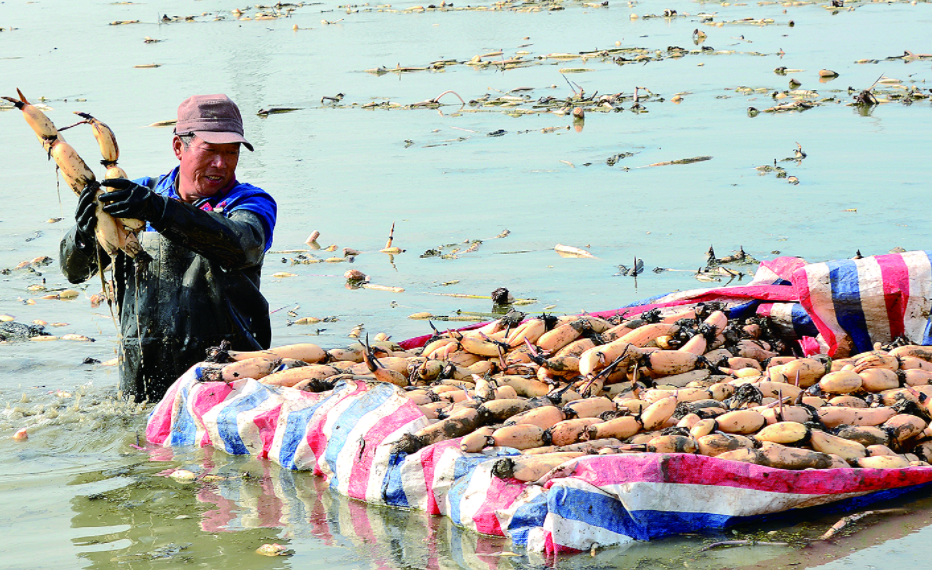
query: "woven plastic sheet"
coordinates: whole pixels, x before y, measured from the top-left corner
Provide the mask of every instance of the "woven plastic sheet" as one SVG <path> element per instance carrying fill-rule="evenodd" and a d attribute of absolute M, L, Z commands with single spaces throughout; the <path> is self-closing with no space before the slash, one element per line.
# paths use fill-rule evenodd
<path fill-rule="evenodd" d="M 335 492 L 373 504 L 415 509 L 449 517 L 457 525 L 484 534 L 509 537 L 516 543 L 547 553 L 576 551 L 681 533 L 724 528 L 750 519 L 844 501 L 870 501 L 913 490 L 932 482 L 932 468 L 878 469 L 848 469 L 788 471 L 694 455 L 625 454 L 584 457 L 568 462 L 534 485 L 492 475 L 492 466 L 500 457 L 520 453 L 510 448 L 493 448 L 477 454 L 462 453 L 458 439 L 430 445 L 413 454 L 393 453 L 393 443 L 430 423 L 398 386 L 352 380 L 339 382 L 332 391 L 319 394 L 265 385 L 249 378 L 231 383 L 204 382 L 204 368 L 198 364 L 177 380 L 151 414 L 147 428 L 148 441 L 163 446 L 207 445 L 231 454 L 249 454 L 275 462 L 288 469 L 313 471 Z M 722 301 L 733 314 L 767 314 L 776 319 L 807 348 L 837 354 L 868 349 L 872 343 L 904 335 L 919 343 L 928 342 L 932 264 L 926 251 L 811 265 L 792 257 L 763 263 L 751 283 L 742 286 L 678 292 L 598 315 L 635 314 L 653 308 L 669 309 L 707 301 Z M 407 344 L 414 347 L 424 339 L 412 339 Z"/>
<path fill-rule="evenodd" d="M 314 471 L 332 491 L 373 504 L 423 510 L 431 514 L 448 516 L 456 525 L 484 534 L 509 537 L 518 544 L 547 553 L 571 552 L 682 533 L 724 528 L 751 518 L 865 496 L 878 499 L 932 482 L 932 468 L 787 471 L 693 455 L 629 454 L 584 457 L 568 462 L 535 484 L 495 477 L 491 469 L 499 457 L 518 454 L 517 449 L 493 448 L 474 454 L 461 452 L 458 438 L 428 446 L 413 454 L 392 453 L 392 445 L 405 433 L 412 433 L 429 423 L 398 387 L 384 383 L 342 381 L 330 393 L 310 394 L 287 388 L 269 387 L 249 378 L 229 384 L 199 381 L 200 367 L 195 367 L 178 380 L 150 417 L 147 433 L 150 442 L 165 445 L 208 445 L 231 454 L 248 454 L 269 459 L 287 468 Z"/>

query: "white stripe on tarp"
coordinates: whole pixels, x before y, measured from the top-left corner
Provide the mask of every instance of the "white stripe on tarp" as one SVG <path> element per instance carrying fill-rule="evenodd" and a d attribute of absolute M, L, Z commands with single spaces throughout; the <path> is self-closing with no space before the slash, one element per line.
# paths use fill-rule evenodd
<path fill-rule="evenodd" d="M 867 492 L 839 494 L 802 494 L 771 492 L 739 487 L 674 483 L 634 482 L 600 487 L 600 491 L 618 498 L 626 510 L 630 512 L 645 510 L 709 514 L 736 517 L 753 516 L 818 505 L 867 494 Z M 571 485 L 572 478 L 559 484 L 591 491 L 593 487 L 587 483 L 583 486 Z"/>
<path fill-rule="evenodd" d="M 747 285 L 748 286 L 772 285 L 779 281 L 786 281 L 778 274 L 766 266 L 760 265 L 754 275 L 752 279 Z"/>
<path fill-rule="evenodd" d="M 401 426 L 388 435 L 378 447 L 373 458 L 366 490 L 366 502 L 384 505 L 383 487 L 388 471 L 393 446 L 405 433 L 414 433 L 427 426 L 429 421 L 423 416 Z"/>
<path fill-rule="evenodd" d="M 473 531 L 477 531 L 477 524 L 475 520 L 476 513 L 485 505 L 492 479 L 491 470 L 496 463 L 494 459 L 479 464 L 467 475 L 469 483 L 461 498 L 459 505 L 459 524 Z M 450 509 L 448 502 L 448 495 L 445 495 L 443 500 L 444 508 L 444 515 L 448 516 Z"/>
<path fill-rule="evenodd" d="M 367 446 L 371 443 L 365 441 L 365 434 L 384 419 L 396 413 L 409 399 L 396 389 L 388 398 L 377 407 L 362 415 L 346 436 L 346 442 L 337 457 L 336 463 L 339 474 L 336 490 L 344 495 L 349 496 L 349 486 L 354 464 L 362 460 L 360 450 L 364 441 Z M 380 397 L 367 391 L 366 394 L 369 398 Z M 368 486 L 372 484 L 371 477 L 367 484 L 367 496 L 369 491 Z M 352 398 L 359 403 L 364 403 L 364 400 Z"/>
<path fill-rule="evenodd" d="M 307 440 L 307 433 L 310 428 L 320 422 L 321 418 L 331 419 L 329 415 L 334 408 L 339 404 L 343 403 L 348 399 L 354 401 L 354 399 L 344 397 L 342 391 L 338 394 L 332 391 L 330 396 L 324 399 L 308 420 L 304 428 L 304 434 L 295 450 L 293 462 L 296 470 L 309 470 L 313 471 L 322 465 L 327 464 L 323 456 L 317 457 L 314 452 L 310 447 Z M 328 470 L 323 473 L 329 478 Z"/>
<path fill-rule="evenodd" d="M 428 494 L 430 491 L 427 487 L 424 470 L 422 450 L 412 455 L 408 455 L 401 464 L 399 476 L 409 507 L 425 511 L 428 511 Z"/>
<path fill-rule="evenodd" d="M 366 392 L 359 393 L 350 396 L 340 391 L 338 400 L 330 409 L 317 411 L 309 424 L 313 424 L 321 412 L 326 413 L 324 421 L 320 427 L 320 432 L 329 443 L 336 424 L 342 425 L 340 416 L 353 406 L 359 404 L 360 397 L 364 396 Z M 325 450 L 318 459 L 317 466 L 329 482 L 336 474 L 331 469 L 326 457 Z M 355 382 L 347 382 L 347 392 L 356 392 Z M 345 468 L 340 461 L 343 453 L 339 453 L 336 468 L 339 472 Z M 347 438 L 345 447 L 353 447 L 352 442 Z M 345 483 L 341 492 L 345 494 Z"/>
<path fill-rule="evenodd" d="M 543 528 L 551 534 L 554 545 L 567 547 L 582 551 L 590 550 L 594 546 L 614 546 L 634 543 L 635 539 L 629 536 L 614 532 L 606 528 L 593 525 L 578 520 L 564 518 L 551 512 L 546 515 Z M 530 534 L 528 548 L 531 549 L 531 537 Z M 535 536 L 535 547 L 538 540 Z M 542 544 L 540 550 L 544 550 Z"/>
<path fill-rule="evenodd" d="M 281 398 L 275 394 L 271 394 L 267 398 L 256 407 L 244 412 L 239 413 L 236 419 L 239 436 L 245 446 L 251 455 L 256 456 L 262 453 L 264 444 L 261 438 L 260 430 L 258 426 L 255 422 L 255 418 L 272 410 L 283 403 Z M 261 390 L 268 391 L 268 387 L 254 380 L 250 380 L 256 384 L 255 393 Z"/>
<path fill-rule="evenodd" d="M 444 449 L 439 457 L 435 454 L 435 460 L 432 487 L 437 506 L 442 516 L 449 516 L 450 510 L 448 502 L 448 495 L 453 485 L 457 480 L 455 476 L 457 461 L 466 454 L 456 446 L 451 446 Z M 464 476 L 472 478 L 476 475 L 472 471 Z M 476 530 L 473 523 L 472 530 Z M 474 479 L 470 483 L 471 486 Z"/>
<path fill-rule="evenodd" d="M 195 426 L 194 445 L 200 446 L 208 432 L 207 428 L 204 423 L 203 418 L 199 416 L 195 413 L 194 404 L 198 392 L 206 388 L 206 384 L 200 383 L 198 384 L 191 373 L 192 384 L 189 389 L 188 395 L 181 404 L 187 407 L 187 412 Z M 212 447 L 215 440 L 211 439 Z M 172 440 L 169 437 L 167 441 Z M 221 403 L 217 405 L 222 405 L 222 401 Z"/>
<path fill-rule="evenodd" d="M 289 429 L 290 421 L 295 420 L 296 416 L 294 418 L 290 415 L 314 406 L 320 403 L 320 399 L 314 398 L 299 397 L 297 398 L 290 398 L 285 401 L 280 412 L 278 421 L 272 443 L 269 452 L 269 458 L 274 460 L 280 465 L 284 464 L 281 455 L 284 436 L 288 433 Z M 302 437 L 302 442 L 306 439 Z M 299 442 L 297 447 L 301 447 Z"/>
<path fill-rule="evenodd" d="M 889 342 L 890 338 L 890 323 L 886 305 L 883 278 L 880 266 L 875 257 L 871 256 L 857 261 L 856 265 L 858 276 L 858 284 L 860 303 L 868 334 L 872 342 Z"/>
<path fill-rule="evenodd" d="M 534 527 L 528 531 L 526 548 L 529 553 L 537 553 L 545 551 L 546 532 L 543 527 Z"/>
<path fill-rule="evenodd" d="M 236 406 L 240 399 L 248 398 L 258 391 L 259 383 L 251 378 L 246 378 L 232 382 L 233 390 L 224 400 L 203 413 L 202 419 L 204 427 L 209 434 L 213 447 L 226 452 L 228 448 L 225 440 L 220 434 L 218 422 L 218 416 L 226 409 L 231 406 Z M 237 432 L 241 432 L 242 427 L 239 423 L 239 417 L 247 411 L 237 413 Z M 187 402 L 192 405 L 195 399 L 189 394 Z M 196 443 L 200 443 L 199 439 Z"/>
<path fill-rule="evenodd" d="M 927 253 L 923 251 L 914 251 L 901 254 L 908 269 L 909 294 L 904 313 L 904 334 L 913 342 L 922 343 L 927 324 L 930 318 L 930 311 L 932 303 L 932 267 Z"/>

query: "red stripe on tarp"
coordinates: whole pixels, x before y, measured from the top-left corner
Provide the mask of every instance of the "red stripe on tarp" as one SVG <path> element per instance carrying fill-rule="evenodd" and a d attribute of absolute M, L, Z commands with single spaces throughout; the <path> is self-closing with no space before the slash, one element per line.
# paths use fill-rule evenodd
<path fill-rule="evenodd" d="M 161 445 L 167 440 L 171 431 L 172 419 L 174 407 L 178 399 L 178 394 L 183 383 L 176 380 L 169 388 L 148 419 L 146 429 L 146 438 L 149 442 Z"/>
<path fill-rule="evenodd" d="M 389 415 L 382 418 L 364 435 L 365 446 L 360 454 L 356 457 L 351 470 L 347 494 L 351 498 L 365 500 L 370 478 L 370 473 L 377 449 L 388 436 L 394 433 L 403 426 L 423 416 L 422 412 L 412 401 L 408 400 L 400 405 Z"/>
<path fill-rule="evenodd" d="M 704 300 L 714 300 L 719 298 L 736 299 L 754 299 L 768 301 L 779 301 L 788 302 L 797 300 L 797 294 L 793 286 L 789 285 L 750 285 L 748 286 L 736 286 L 711 289 L 704 293 L 692 297 L 693 302 L 700 302 Z"/>
<path fill-rule="evenodd" d="M 232 385 L 222 382 L 205 382 L 207 383 L 196 384 L 190 389 L 188 398 L 190 402 L 190 407 L 199 424 L 203 425 L 203 415 L 215 406 L 226 400 L 226 399 L 233 391 Z M 212 444 L 208 430 L 204 430 L 204 434 L 200 443 L 201 447 L 211 446 Z"/>
<path fill-rule="evenodd" d="M 436 443 L 424 448 L 419 453 L 426 489 L 427 506 L 426 513 L 436 515 L 442 514 L 434 492 L 433 485 L 436 463 L 447 448 L 460 446 L 461 437 L 453 440 L 447 440 Z"/>
<path fill-rule="evenodd" d="M 793 276 L 793 285 L 798 295 L 799 301 L 807 313 L 810 317 L 829 348 L 829 356 L 832 356 L 837 346 L 837 340 L 833 331 L 820 317 L 815 310 L 811 298 L 811 291 L 809 283 L 809 276 L 805 267 L 796 271 Z"/>
<path fill-rule="evenodd" d="M 259 436 L 263 445 L 262 450 L 257 457 L 267 460 L 274 438 L 282 406 L 280 403 L 277 407 L 254 417 L 253 421 L 259 430 Z"/>
<path fill-rule="evenodd" d="M 874 257 L 880 268 L 885 303 L 889 322 L 891 340 L 904 335 L 905 312 L 910 294 L 909 277 L 910 271 L 902 255 L 896 254 L 889 254 Z"/>
<path fill-rule="evenodd" d="M 495 514 L 496 510 L 509 508 L 524 491 L 528 485 L 515 479 L 504 480 L 493 476 L 486 491 L 486 498 L 482 505 L 473 515 L 472 519 L 476 524 L 476 532 L 497 536 L 505 536 L 499 520 Z"/>
<path fill-rule="evenodd" d="M 770 317 L 772 313 L 773 307 L 776 305 L 773 303 L 766 303 L 758 306 L 756 310 L 756 315 L 763 317 Z"/>
<path fill-rule="evenodd" d="M 816 355 L 821 353 L 821 346 L 816 338 L 807 336 L 804 336 L 799 339 L 798 343 L 802 350 L 805 357 Z"/>
<path fill-rule="evenodd" d="M 583 551 L 570 547 L 556 544 L 553 539 L 553 536 L 551 532 L 546 532 L 546 537 L 544 543 L 544 555 L 553 556 L 563 553 L 572 554 L 580 553 Z M 557 560 L 554 556 L 552 565 L 555 568 Z"/>
<path fill-rule="evenodd" d="M 783 285 L 759 285 L 757 286 L 740 286 L 710 289 L 698 294 L 668 302 L 654 303 L 599 312 L 587 313 L 595 317 L 604 318 L 622 314 L 626 317 L 632 317 L 655 308 L 665 308 L 721 300 L 741 300 L 748 301 L 753 300 L 789 302 L 794 302 L 798 300 L 796 291 L 793 286 Z"/>
<path fill-rule="evenodd" d="M 778 276 L 788 282 L 792 282 L 793 273 L 798 269 L 808 264 L 803 258 L 788 256 L 783 256 L 767 261 L 760 262 L 760 267 L 764 267 Z"/>
<path fill-rule="evenodd" d="M 572 476 L 598 487 L 634 482 L 668 483 L 736 487 L 768 492 L 795 494 L 828 495 L 844 493 L 863 493 L 915 485 L 932 482 L 932 469 L 921 467 L 897 469 L 863 469 L 785 470 L 691 454 L 623 454 L 580 459 Z"/>

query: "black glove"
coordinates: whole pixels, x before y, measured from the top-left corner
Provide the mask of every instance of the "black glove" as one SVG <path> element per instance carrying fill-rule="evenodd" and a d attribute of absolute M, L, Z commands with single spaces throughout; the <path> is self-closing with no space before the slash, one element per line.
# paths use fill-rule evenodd
<path fill-rule="evenodd" d="M 103 211 L 115 217 L 140 219 L 151 222 L 159 222 L 163 216 L 166 207 L 167 199 L 155 193 L 146 187 L 126 179 L 118 178 L 101 181 L 101 185 L 117 189 L 113 191 L 102 193 L 98 199 L 103 205 Z"/>
<path fill-rule="evenodd" d="M 97 221 L 96 214 L 96 195 L 100 185 L 95 182 L 91 182 L 81 191 L 75 213 L 75 218 L 77 229 L 77 233 L 80 237 L 89 241 L 93 242 L 95 229 Z"/>

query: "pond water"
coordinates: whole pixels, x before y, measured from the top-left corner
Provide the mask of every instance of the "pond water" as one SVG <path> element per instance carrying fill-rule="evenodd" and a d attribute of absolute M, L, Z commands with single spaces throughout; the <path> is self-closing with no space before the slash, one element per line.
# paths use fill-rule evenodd
<path fill-rule="evenodd" d="M 177 104 L 190 94 L 226 92 L 240 105 L 255 152 L 242 154 L 238 177 L 269 190 L 279 203 L 279 221 L 261 285 L 272 307 L 273 345 L 312 341 L 326 348 L 346 346 L 355 325 L 401 339 L 428 333 L 427 323 L 406 317 L 425 310 L 441 317 L 489 312 L 489 292 L 504 286 L 517 298 L 536 300 L 523 310 L 561 314 L 610 309 L 668 291 L 709 286 L 694 279 L 711 245 L 720 257 L 741 248 L 758 260 L 792 254 L 816 261 L 929 247 L 930 233 L 922 215 L 929 174 L 927 155 L 932 111 L 927 97 L 903 103 L 910 90 L 929 96 L 932 11 L 928 2 L 775 3 L 649 2 L 485 2 L 419 11 L 415 2 L 385 5 L 324 2 L 294 5 L 289 18 L 254 19 L 260 9 L 218 0 L 127 3 L 6 0 L 0 4 L 0 95 L 14 96 L 18 87 L 60 127 L 76 122 L 73 112 L 89 112 L 116 130 L 123 166 L 132 177 L 161 174 L 173 167 L 169 129 L 148 126 L 174 117 Z M 76 200 L 57 176 L 17 110 L 1 108 L 0 141 L 6 157 L 0 170 L 0 269 L 0 312 L 23 322 L 65 323 L 49 332 L 90 336 L 96 341 L 19 342 L 0 346 L 0 568 L 130 567 L 329 568 L 737 567 L 864 568 L 916 563 L 931 530 L 924 495 L 900 500 L 914 514 L 878 519 L 867 530 L 833 544 L 799 550 L 765 546 L 698 553 L 711 537 L 681 537 L 549 562 L 499 539 L 473 535 L 422 513 L 372 508 L 328 492 L 314 477 L 255 460 L 199 449 L 152 450 L 141 438 L 148 408 L 126 404 L 115 391 L 116 369 L 83 361 L 113 359 L 118 340 L 110 311 L 89 304 L 100 283 L 90 280 L 73 301 L 47 300 L 29 286 L 43 284 L 50 292 L 68 287 L 57 267 L 58 243 L 72 221 Z M 362 251 L 353 263 L 292 264 L 314 229 L 321 245 Z M 805 521 L 791 519 L 737 530 L 740 536 L 768 531 L 818 536 L 838 514 Z M 564 101 L 577 93 L 621 96 L 574 122 L 567 106 L 541 103 L 549 97 Z M 401 292 L 347 289 L 342 275 L 350 266 Z M 79 125 L 66 135 L 88 163 L 96 165 L 98 151 L 88 127 Z M 292 557 L 264 558 L 254 550 L 275 541 L 295 551 Z M 562 258 L 553 251 L 556 243 L 589 249 L 594 258 Z M 883 105 L 850 106 L 855 95 L 871 87 Z M 799 97 L 813 104 L 803 111 L 765 112 Z M 184 467 L 205 475 L 187 485 L 166 475 Z M 640 257 L 648 269 L 635 280 L 617 273 Z M 393 223 L 399 255 L 380 254 Z M 49 266 L 13 269 L 41 255 L 53 258 Z M 819 81 L 821 68 L 839 73 L 833 81 Z M 315 325 L 291 324 L 302 316 L 323 319 Z M 13 442 L 11 435 L 25 426 L 30 439 Z M 297 108 L 288 113 L 256 114 L 272 107 Z M 440 97 L 440 108 L 414 105 Z M 651 166 L 700 156 L 709 160 Z M 783 167 L 787 178 L 758 167 Z"/>

